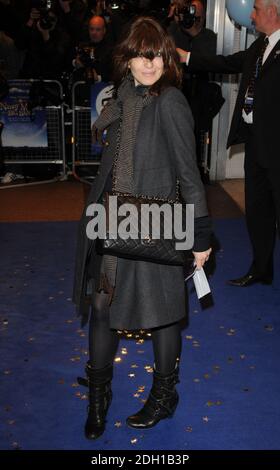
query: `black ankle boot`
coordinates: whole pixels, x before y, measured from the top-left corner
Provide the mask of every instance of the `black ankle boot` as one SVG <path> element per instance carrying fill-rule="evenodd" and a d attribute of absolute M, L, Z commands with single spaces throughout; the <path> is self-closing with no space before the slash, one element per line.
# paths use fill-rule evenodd
<path fill-rule="evenodd" d="M 101 369 L 93 369 L 89 363 L 86 364 L 86 373 L 88 378 L 89 394 L 88 417 L 85 426 L 85 434 L 88 439 L 96 439 L 104 433 L 106 421 L 106 416 L 112 399 L 111 382 L 113 374 L 113 366 L 111 365 Z"/>
<path fill-rule="evenodd" d="M 178 377 L 179 373 L 178 365 L 170 375 L 163 375 L 154 370 L 153 381 L 153 385 L 148 398 L 143 408 L 137 413 L 127 418 L 127 422 L 128 426 L 141 429 L 150 428 L 156 425 L 159 421 L 168 417 L 172 417 L 176 409 L 179 399 L 175 386 L 179 381 Z"/>

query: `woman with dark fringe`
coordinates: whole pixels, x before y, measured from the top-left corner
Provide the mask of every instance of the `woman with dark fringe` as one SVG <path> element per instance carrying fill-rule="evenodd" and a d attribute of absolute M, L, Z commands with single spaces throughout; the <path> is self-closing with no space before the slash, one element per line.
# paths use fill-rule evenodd
<path fill-rule="evenodd" d="M 95 242 L 86 237 L 86 227 L 89 219 L 86 215 L 87 205 L 100 201 L 104 193 L 113 191 L 175 200 L 177 179 L 179 179 L 181 196 L 185 203 L 194 204 L 194 241 L 193 252 L 197 267 L 201 268 L 210 256 L 211 224 L 208 215 L 204 191 L 196 164 L 193 120 L 188 103 L 179 89 L 181 81 L 181 72 L 175 47 L 172 40 L 156 20 L 140 16 L 132 23 L 128 32 L 115 51 L 114 60 L 116 94 L 95 123 L 96 129 L 101 132 L 106 129 L 107 133 L 99 172 L 94 182 L 80 223 L 76 261 L 74 299 L 85 324 L 91 306 L 89 325 L 89 360 L 86 367 L 89 389 L 89 404 L 85 432 L 87 438 L 96 439 L 104 432 L 107 414 L 112 398 L 111 384 L 114 360 L 119 342 L 118 330 L 151 330 L 154 355 L 153 383 L 149 396 L 142 409 L 127 419 L 127 424 L 136 429 L 150 428 L 163 419 L 172 416 L 177 406 L 179 397 L 175 387 L 178 382 L 179 369 L 178 364 L 181 352 L 181 328 L 179 323 L 186 315 L 187 309 L 183 267 L 99 254 Z"/>

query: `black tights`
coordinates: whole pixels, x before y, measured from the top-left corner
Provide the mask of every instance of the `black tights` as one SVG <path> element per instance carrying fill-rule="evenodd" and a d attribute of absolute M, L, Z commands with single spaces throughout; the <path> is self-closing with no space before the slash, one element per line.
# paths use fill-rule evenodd
<path fill-rule="evenodd" d="M 91 314 L 89 325 L 89 359 L 90 363 L 94 369 L 98 369 L 106 367 L 109 364 L 113 364 L 114 358 L 118 348 L 119 340 L 119 336 L 116 330 L 109 329 L 109 316 L 108 295 L 102 292 L 98 293 L 95 292 L 93 299 L 93 308 Z"/>
<path fill-rule="evenodd" d="M 179 322 L 177 322 L 170 325 L 153 329 L 151 331 L 153 345 L 154 355 L 155 369 L 160 373 L 166 375 L 170 374 L 174 370 L 176 363 L 177 359 L 179 359 L 181 355 L 181 328 Z"/>
<path fill-rule="evenodd" d="M 89 324 L 89 359 L 90 363 L 94 369 L 104 368 L 109 364 L 113 364 L 114 359 L 119 345 L 119 336 L 116 330 L 109 329 L 109 309 L 107 299 L 108 295 L 102 292 L 94 294 L 94 302 Z M 151 330 L 156 370 L 160 373 L 166 375 L 170 373 L 174 370 L 177 358 L 180 358 L 181 350 L 181 331 L 179 323 L 177 322 L 170 325 Z"/>

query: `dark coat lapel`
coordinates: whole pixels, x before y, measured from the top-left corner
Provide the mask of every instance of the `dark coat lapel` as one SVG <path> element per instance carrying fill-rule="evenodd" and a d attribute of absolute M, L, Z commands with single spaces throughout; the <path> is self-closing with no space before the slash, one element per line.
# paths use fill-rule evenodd
<path fill-rule="evenodd" d="M 267 58 L 261 70 L 260 75 L 261 76 L 270 66 L 275 60 L 279 60 L 280 56 L 280 40 L 279 40 L 274 47 Z"/>

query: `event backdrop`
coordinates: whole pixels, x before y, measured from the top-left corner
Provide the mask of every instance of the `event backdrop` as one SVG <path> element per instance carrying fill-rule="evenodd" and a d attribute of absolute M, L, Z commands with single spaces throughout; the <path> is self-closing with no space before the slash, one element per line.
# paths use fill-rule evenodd
<path fill-rule="evenodd" d="M 0 120 L 3 124 L 2 143 L 3 147 L 48 147 L 47 128 L 47 115 L 45 109 L 38 107 L 30 110 L 29 101 L 29 97 L 31 82 L 23 80 L 11 80 L 9 83 L 9 93 L 5 98 L 0 101 Z"/>

